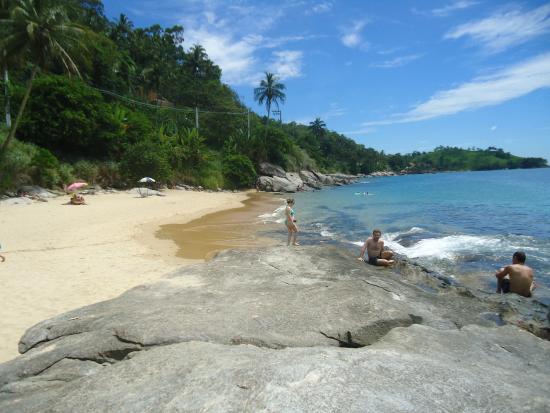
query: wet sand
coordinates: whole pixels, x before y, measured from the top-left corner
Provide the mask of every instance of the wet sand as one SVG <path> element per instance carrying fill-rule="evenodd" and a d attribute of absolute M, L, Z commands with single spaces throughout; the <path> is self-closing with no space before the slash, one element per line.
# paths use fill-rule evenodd
<path fill-rule="evenodd" d="M 283 229 L 282 224 L 264 222 L 259 216 L 271 212 L 282 205 L 284 201 L 280 195 L 250 192 L 247 199 L 243 202 L 243 206 L 209 214 L 184 224 L 171 224 L 161 225 L 160 229 L 156 232 L 156 236 L 161 239 L 174 241 L 178 248 L 176 255 L 181 258 L 194 260 L 211 259 L 219 251 L 229 249 L 276 245 L 286 242 L 286 233 Z M 264 233 L 281 231 L 280 239 L 269 237 Z"/>

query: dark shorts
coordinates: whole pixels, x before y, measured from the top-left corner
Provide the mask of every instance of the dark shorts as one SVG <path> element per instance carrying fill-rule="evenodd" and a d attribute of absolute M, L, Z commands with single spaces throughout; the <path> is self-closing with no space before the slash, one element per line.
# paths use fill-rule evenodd
<path fill-rule="evenodd" d="M 369 257 L 368 259 L 368 263 L 372 265 L 377 265 L 378 257 Z"/>
<path fill-rule="evenodd" d="M 510 293 L 510 280 L 506 278 L 504 279 L 503 279 L 501 284 L 502 292 L 505 293 Z"/>

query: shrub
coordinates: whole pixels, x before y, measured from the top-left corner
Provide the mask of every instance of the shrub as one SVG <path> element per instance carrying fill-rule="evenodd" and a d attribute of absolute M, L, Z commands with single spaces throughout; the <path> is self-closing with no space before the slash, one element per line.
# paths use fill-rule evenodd
<path fill-rule="evenodd" d="M 120 168 L 118 163 L 111 161 L 103 162 L 98 165 L 98 175 L 97 179 L 100 185 L 108 187 L 122 187 L 123 184 L 120 172 Z"/>
<path fill-rule="evenodd" d="M 73 172 L 75 176 L 78 180 L 83 180 L 91 184 L 94 184 L 99 174 L 99 170 L 97 165 L 89 161 L 84 160 L 80 160 L 73 165 Z"/>
<path fill-rule="evenodd" d="M 143 177 L 147 176 L 151 177 L 160 182 L 169 182 L 172 177 L 172 170 L 168 161 L 168 156 L 167 152 L 162 145 L 146 140 L 129 147 L 122 157 L 120 168 L 122 176 L 131 184 L 136 182 Z"/>
<path fill-rule="evenodd" d="M 62 184 L 64 184 L 68 185 L 76 180 L 73 171 L 73 167 L 69 164 L 65 163 L 61 163 L 59 166 L 58 170 L 59 178 Z"/>
<path fill-rule="evenodd" d="M 37 149 L 35 145 L 30 144 L 18 141 L 16 138 L 11 143 L 8 149 L 0 163 L 0 191 L 12 190 L 23 184 L 31 183 L 30 170 L 33 157 L 35 154 Z M 2 133 L 0 133 L 0 145 L 4 138 Z"/>
<path fill-rule="evenodd" d="M 252 187 L 256 178 L 256 172 L 250 159 L 243 155 L 228 155 L 223 162 L 223 173 L 225 180 L 229 187 L 237 188 Z"/>
<path fill-rule="evenodd" d="M 111 105 L 106 103 L 100 93 L 90 87 L 80 80 L 64 76 L 50 75 L 42 75 L 37 78 L 33 84 L 32 96 L 29 101 L 18 132 L 18 137 L 23 140 L 37 144 L 54 152 L 82 156 L 102 157 L 107 155 L 111 137 L 114 132 L 119 129 L 118 124 L 113 124 L 112 110 Z M 14 94 L 14 100 L 20 97 Z"/>
<path fill-rule="evenodd" d="M 31 175 L 33 182 L 38 185 L 50 188 L 56 186 L 60 183 L 60 177 L 58 172 L 59 166 L 59 162 L 55 156 L 49 151 L 43 148 L 37 147 L 31 161 Z"/>

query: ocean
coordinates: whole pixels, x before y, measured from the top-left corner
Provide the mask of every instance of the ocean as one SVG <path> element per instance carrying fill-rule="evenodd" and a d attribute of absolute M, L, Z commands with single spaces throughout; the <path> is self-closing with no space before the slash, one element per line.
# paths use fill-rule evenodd
<path fill-rule="evenodd" d="M 358 184 L 328 188 L 318 192 L 292 194 L 296 201 L 295 209 L 300 230 L 301 242 L 305 244 L 324 242 L 336 243 L 345 248 L 358 250 L 375 227 L 382 230 L 384 243 L 396 252 L 429 269 L 453 278 L 460 283 L 490 291 L 496 288 L 494 271 L 510 263 L 514 251 L 523 250 L 527 255 L 527 264 L 534 269 L 538 288 L 534 297 L 550 305 L 550 169 L 531 169 L 445 173 L 374 178 L 365 178 Z M 280 209 L 274 216 L 282 214 Z"/>

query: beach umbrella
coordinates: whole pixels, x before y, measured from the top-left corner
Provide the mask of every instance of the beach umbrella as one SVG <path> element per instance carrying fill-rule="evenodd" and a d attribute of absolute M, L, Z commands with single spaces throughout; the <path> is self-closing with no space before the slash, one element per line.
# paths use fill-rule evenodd
<path fill-rule="evenodd" d="M 147 184 L 156 182 L 153 178 L 149 177 L 144 177 L 139 180 L 139 183 L 145 183 Z M 149 194 L 148 189 L 149 189 L 146 185 L 146 191 L 144 195 L 141 191 L 141 188 L 138 188 L 138 190 L 139 194 L 143 197 L 148 196 Z"/>
<path fill-rule="evenodd" d="M 75 182 L 73 183 L 67 187 L 67 192 L 70 192 L 75 191 L 83 187 L 89 185 L 85 182 Z"/>
<path fill-rule="evenodd" d="M 153 178 L 149 177 L 144 177 L 139 180 L 140 183 L 145 183 L 156 182 Z"/>

